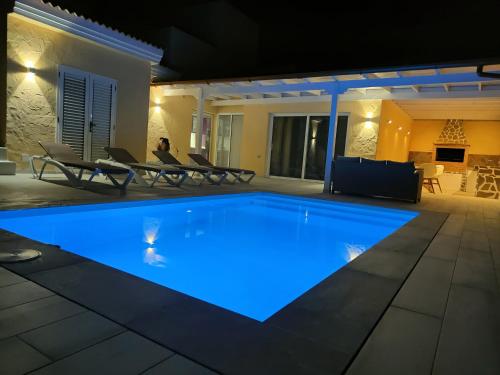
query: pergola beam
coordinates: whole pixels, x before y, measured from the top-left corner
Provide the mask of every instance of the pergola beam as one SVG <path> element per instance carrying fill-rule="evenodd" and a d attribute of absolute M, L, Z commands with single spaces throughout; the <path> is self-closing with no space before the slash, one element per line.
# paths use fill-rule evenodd
<path fill-rule="evenodd" d="M 383 89 L 374 89 L 366 90 L 366 94 L 350 91 L 338 96 L 339 101 L 372 100 L 417 100 L 440 99 L 469 99 L 492 98 L 500 98 L 500 87 L 495 90 L 481 90 L 445 91 L 425 92 L 419 91 L 418 93 L 409 88 L 407 89 L 401 89 L 396 92 L 389 92 Z M 326 102 L 330 101 L 330 95 L 313 96 L 262 98 L 253 98 L 238 100 L 218 100 L 211 103 L 212 106 L 225 106 L 248 105 L 271 104 L 297 103 L 318 102 Z"/>
<path fill-rule="evenodd" d="M 344 91 L 351 88 L 356 89 L 375 87 L 412 86 L 459 83 L 474 83 L 485 82 L 494 79 L 486 77 L 480 77 L 475 73 L 457 73 L 453 74 L 444 74 L 428 76 L 404 76 L 393 78 L 368 78 L 356 80 L 352 80 L 329 82 L 308 82 L 293 84 L 282 84 L 238 87 L 214 87 L 208 86 L 206 90 L 208 95 L 213 96 L 220 94 L 226 95 L 237 94 L 266 93 L 264 94 L 297 91 L 323 90 L 328 91 L 337 90 Z"/>

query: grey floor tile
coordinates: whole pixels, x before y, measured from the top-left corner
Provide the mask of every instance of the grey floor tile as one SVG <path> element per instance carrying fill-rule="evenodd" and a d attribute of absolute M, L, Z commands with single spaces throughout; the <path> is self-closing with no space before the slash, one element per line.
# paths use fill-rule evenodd
<path fill-rule="evenodd" d="M 379 375 L 412 375 L 431 374 L 434 356 L 438 340 L 441 321 L 436 318 L 398 308 L 390 307 L 365 344 L 347 372 L 348 375 L 362 374 Z"/>
<path fill-rule="evenodd" d="M 215 375 L 216 373 L 202 366 L 179 355 L 174 355 L 174 356 L 164 361 L 145 372 L 141 375 L 173 375 L 177 374 L 188 375 Z"/>
<path fill-rule="evenodd" d="M 161 343 L 220 372 L 231 374 L 276 374 L 277 369 L 284 374 L 306 374 L 316 375 L 339 374 L 347 364 L 349 356 L 320 342 L 316 342 L 298 334 L 273 326 L 266 321 L 265 324 L 233 314 L 227 311 L 221 316 L 218 312 L 192 306 L 194 308 L 180 309 L 170 305 L 160 309 L 155 309 L 129 323 L 129 327 L 146 335 L 157 342 Z"/>
<path fill-rule="evenodd" d="M 3 287 L 0 288 L 0 309 L 11 307 L 28 302 L 36 300 L 47 297 L 53 295 L 51 291 L 40 286 L 34 283 L 29 281 L 24 282 L 15 284 Z"/>
<path fill-rule="evenodd" d="M 413 220 L 408 225 L 413 226 L 423 229 L 429 229 L 435 231 L 445 222 L 448 217 L 448 214 L 434 211 L 420 211 L 420 214 Z"/>
<path fill-rule="evenodd" d="M 398 235 L 402 236 L 406 236 L 412 238 L 426 239 L 429 240 L 433 238 L 439 227 L 431 228 L 420 227 L 415 225 L 408 224 L 404 226 L 395 232 Z"/>
<path fill-rule="evenodd" d="M 0 287 L 2 287 L 22 282 L 27 281 L 26 279 L 15 274 L 0 266 Z"/>
<path fill-rule="evenodd" d="M 6 309 L 0 310 L 0 339 L 16 335 L 41 326 L 86 311 L 83 308 L 75 304 L 56 295 L 45 298 Z"/>
<path fill-rule="evenodd" d="M 491 375 L 500 373 L 500 301 L 497 296 L 485 291 L 460 286 L 452 285 L 449 301 L 444 320 L 433 373 L 437 375 L 451 374 L 458 375 L 467 375 L 472 374 Z"/>
<path fill-rule="evenodd" d="M 477 250 L 484 251 L 489 251 L 489 242 L 487 237 L 485 233 L 480 232 L 470 231 L 466 229 L 462 234 L 461 243 L 461 247 Z"/>
<path fill-rule="evenodd" d="M 177 301 L 190 298 L 180 293 L 174 292 L 169 289 L 101 264 L 92 261 L 88 261 L 30 275 L 38 284 L 45 285 L 63 296 L 74 300 L 107 317 L 122 324 L 131 320 L 136 316 L 149 311 L 172 300 Z"/>
<path fill-rule="evenodd" d="M 126 332 L 53 363 L 32 373 L 37 375 L 46 374 L 60 374 L 65 375 L 70 374 L 74 375 L 81 374 L 117 374 L 124 375 L 131 374 L 135 375 L 149 368 L 171 356 L 172 352 L 142 337 L 131 332 Z"/>
<path fill-rule="evenodd" d="M 494 293 L 498 293 L 497 283 L 493 261 L 490 253 L 481 251 L 462 248 L 459 253 L 453 278 L 453 283 L 455 284 L 467 286 L 473 288 L 478 288 L 493 292 Z"/>
<path fill-rule="evenodd" d="M 419 262 L 393 301 L 393 305 L 401 307 L 418 312 L 432 315 L 438 317 L 443 317 L 453 274 L 454 262 L 428 257 L 423 257 Z"/>
<path fill-rule="evenodd" d="M 467 217 L 464 224 L 465 224 L 465 228 L 468 230 L 482 232 L 484 233 L 486 230 L 486 226 L 485 222 L 484 217 L 480 216 L 475 216 L 477 217 Z"/>
<path fill-rule="evenodd" d="M 460 237 L 443 234 L 441 230 L 432 241 L 424 254 L 426 256 L 437 258 L 445 260 L 455 261 L 457 257 L 461 241 Z"/>
<path fill-rule="evenodd" d="M 406 253 L 412 253 L 421 254 L 429 244 L 429 239 L 409 238 L 406 236 L 402 236 L 395 234 L 384 239 L 375 245 L 373 248 L 381 248 L 379 249 L 394 251 Z"/>
<path fill-rule="evenodd" d="M 458 220 L 452 221 L 448 219 L 443 225 L 440 230 L 440 233 L 445 235 L 456 236 L 461 237 L 461 235 L 464 229 L 465 224 L 465 220 L 463 221 Z"/>
<path fill-rule="evenodd" d="M 8 264 L 2 265 L 6 268 L 22 275 L 27 275 L 27 274 L 55 268 L 84 261 L 85 259 L 75 254 L 64 251 L 57 247 L 49 245 L 23 237 L 19 237 L 19 238 L 6 241 L 0 241 L 0 252 L 2 249 L 23 248 L 33 248 L 41 251 L 42 255 L 33 261 Z"/>
<path fill-rule="evenodd" d="M 0 374 L 5 375 L 19 375 L 36 369 L 49 363 L 50 363 L 50 360 L 40 353 L 16 337 L 0 340 Z"/>
<path fill-rule="evenodd" d="M 92 312 L 88 311 L 25 333 L 20 336 L 23 340 L 52 359 L 58 359 L 95 344 L 101 341 L 126 330 L 121 326 Z"/>
<path fill-rule="evenodd" d="M 353 354 L 369 333 L 383 313 L 401 285 L 399 281 L 376 276 L 362 272 L 351 271 L 344 268 L 332 275 L 333 282 L 320 284 L 312 293 L 307 293 L 290 305 L 267 320 L 267 323 L 315 340 L 323 345 L 328 345 L 345 352 Z"/>
<path fill-rule="evenodd" d="M 346 268 L 388 278 L 402 280 L 406 277 L 413 267 L 418 259 L 419 254 L 412 254 L 389 251 L 378 248 L 374 248 L 364 253 L 349 263 Z"/>

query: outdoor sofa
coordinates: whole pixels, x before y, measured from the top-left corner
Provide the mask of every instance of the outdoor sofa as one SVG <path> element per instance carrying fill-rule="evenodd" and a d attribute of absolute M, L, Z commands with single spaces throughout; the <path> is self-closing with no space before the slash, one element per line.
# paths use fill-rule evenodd
<path fill-rule="evenodd" d="M 413 162 L 398 162 L 382 160 L 374 160 L 356 157 L 347 157 L 339 156 L 332 164 L 331 180 L 330 185 L 332 194 L 339 193 L 383 197 L 411 201 L 415 203 L 419 202 L 421 198 L 422 182 L 423 175 L 421 170 L 416 169 Z"/>

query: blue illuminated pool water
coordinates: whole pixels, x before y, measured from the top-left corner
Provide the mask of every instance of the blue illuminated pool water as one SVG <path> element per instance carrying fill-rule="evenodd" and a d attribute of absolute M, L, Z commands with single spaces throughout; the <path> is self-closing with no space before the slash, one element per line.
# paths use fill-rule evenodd
<path fill-rule="evenodd" d="M 252 318 L 263 321 L 363 252 L 418 215 L 413 212 L 263 193 L 250 193 L 233 195 L 77 206 L 9 211 L 0 212 L 0 227 L 35 240 L 58 245 L 69 251 Z"/>

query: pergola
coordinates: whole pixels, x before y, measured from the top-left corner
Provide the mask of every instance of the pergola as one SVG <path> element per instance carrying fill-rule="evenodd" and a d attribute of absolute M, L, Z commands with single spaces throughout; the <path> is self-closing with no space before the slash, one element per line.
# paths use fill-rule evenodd
<path fill-rule="evenodd" d="M 330 167 L 334 150 L 338 101 L 345 101 L 375 99 L 395 100 L 481 98 L 500 98 L 500 65 L 487 65 L 485 66 L 437 67 L 408 70 L 395 70 L 379 72 L 361 72 L 354 74 L 319 74 L 295 78 L 285 77 L 251 78 L 245 79 L 155 83 L 156 86 L 161 86 L 161 93 L 165 96 L 182 96 L 189 95 L 197 98 L 197 113 L 203 113 L 205 101 L 210 101 L 212 106 L 224 106 L 281 103 L 331 102 L 330 112 L 329 135 L 325 167 L 324 191 L 328 190 L 330 178 Z M 201 126 L 202 116 L 197 116 L 198 128 L 196 147 L 198 152 L 201 145 Z"/>

